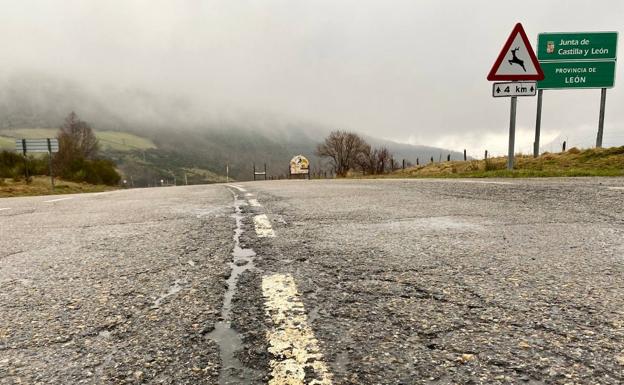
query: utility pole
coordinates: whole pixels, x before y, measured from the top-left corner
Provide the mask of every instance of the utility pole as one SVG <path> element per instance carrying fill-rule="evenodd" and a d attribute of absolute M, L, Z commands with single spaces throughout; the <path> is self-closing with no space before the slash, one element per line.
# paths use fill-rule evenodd
<path fill-rule="evenodd" d="M 186 172 L 184 173 L 185 185 L 188 185 L 187 173 Z"/>
<path fill-rule="evenodd" d="M 229 163 L 226 163 L 226 183 L 229 183 Z"/>

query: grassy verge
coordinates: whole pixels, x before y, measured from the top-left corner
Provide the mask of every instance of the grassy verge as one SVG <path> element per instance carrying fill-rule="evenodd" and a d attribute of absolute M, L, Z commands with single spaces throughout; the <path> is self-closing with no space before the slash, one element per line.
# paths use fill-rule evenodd
<path fill-rule="evenodd" d="M 433 163 L 396 171 L 385 176 L 390 177 L 418 177 L 445 178 L 460 177 L 475 178 L 498 177 L 567 177 L 590 176 L 624 176 L 624 146 L 601 149 L 591 149 L 581 150 L 574 148 L 562 153 L 545 153 L 536 158 L 525 155 L 517 155 L 514 170 L 506 170 L 507 157 L 499 157 L 482 160 L 456 161 Z"/>
<path fill-rule="evenodd" d="M 82 193 L 107 191 L 116 189 L 115 187 L 100 185 L 92 185 L 84 183 L 78 183 L 66 181 L 58 179 L 55 180 L 56 184 L 54 191 L 51 190 L 50 178 L 46 176 L 34 176 L 30 184 L 26 184 L 25 180 L 15 181 L 11 179 L 0 179 L 0 197 L 34 196 L 39 195 L 64 194 Z"/>
<path fill-rule="evenodd" d="M 100 140 L 101 149 L 106 150 L 110 149 L 120 151 L 125 151 L 153 149 L 157 146 L 149 139 L 125 132 L 111 131 L 101 131 L 95 130 L 96 137 Z M 59 128 L 14 128 L 12 129 L 4 129 L 0 130 L 0 149 L 6 149 L 13 150 L 15 147 L 15 139 L 22 138 L 30 139 L 41 138 L 56 138 Z"/>

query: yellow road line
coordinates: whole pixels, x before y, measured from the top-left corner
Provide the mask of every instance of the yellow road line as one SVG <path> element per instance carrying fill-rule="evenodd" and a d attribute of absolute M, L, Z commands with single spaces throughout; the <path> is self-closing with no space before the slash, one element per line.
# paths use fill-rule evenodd
<path fill-rule="evenodd" d="M 325 363 L 317 341 L 312 330 L 308 325 L 305 309 L 292 276 L 281 274 L 275 274 L 263 277 L 262 285 L 263 295 L 265 299 L 265 309 L 267 316 L 271 319 L 273 326 L 267 333 L 268 349 L 272 357 L 270 361 L 271 378 L 267 385 L 332 385 L 332 376 Z"/>
<path fill-rule="evenodd" d="M 259 238 L 275 237 L 275 233 L 268 218 L 264 213 L 260 215 L 256 215 L 253 219 L 256 233 Z"/>

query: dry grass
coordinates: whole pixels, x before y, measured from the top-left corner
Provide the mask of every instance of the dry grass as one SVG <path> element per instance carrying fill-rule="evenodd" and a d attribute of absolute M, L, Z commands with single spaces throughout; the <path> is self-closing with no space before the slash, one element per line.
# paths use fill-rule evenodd
<path fill-rule="evenodd" d="M 28 184 L 23 180 L 15 181 L 12 179 L 4 179 L 0 178 L 0 197 L 32 196 L 39 195 L 64 194 L 95 192 L 114 190 L 114 187 L 101 185 L 92 185 L 84 183 L 78 183 L 66 181 L 58 179 L 55 180 L 56 184 L 54 191 L 52 191 L 49 177 L 45 176 L 36 176 L 32 178 L 32 182 Z"/>
<path fill-rule="evenodd" d="M 387 177 L 559 177 L 582 176 L 624 176 L 624 146 L 610 148 L 581 150 L 574 148 L 562 153 L 545 153 L 536 158 L 525 155 L 517 155 L 514 170 L 506 170 L 507 157 L 492 158 L 484 160 L 454 161 L 428 164 L 394 172 Z"/>

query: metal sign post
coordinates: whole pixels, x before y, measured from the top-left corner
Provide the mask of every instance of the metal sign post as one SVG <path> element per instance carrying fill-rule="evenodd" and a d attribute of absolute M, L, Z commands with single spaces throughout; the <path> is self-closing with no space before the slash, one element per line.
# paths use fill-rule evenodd
<path fill-rule="evenodd" d="M 538 157 L 539 155 L 540 136 L 541 124 L 542 104 L 543 90 L 539 88 L 538 92 L 536 122 L 535 134 L 534 147 L 533 153 L 534 157 Z"/>
<path fill-rule="evenodd" d="M 22 139 L 21 141 L 23 157 L 24 157 L 24 161 L 25 175 L 27 185 L 30 182 L 27 158 L 27 150 L 26 139 Z"/>
<path fill-rule="evenodd" d="M 51 141 L 48 137 L 47 140 L 48 151 L 49 163 L 49 174 L 50 174 L 52 190 L 54 190 L 55 186 L 54 177 L 52 167 L 52 148 Z"/>
<path fill-rule="evenodd" d="M 601 148 L 602 146 L 603 137 L 604 121 L 605 112 L 606 96 L 607 89 L 602 87 L 601 92 L 601 97 L 600 106 L 599 121 L 596 145 L 597 148 Z"/>
<path fill-rule="evenodd" d="M 514 166 L 515 136 L 516 116 L 517 96 L 511 97 L 510 112 L 509 140 L 508 156 L 508 160 L 507 169 L 512 170 Z"/>

